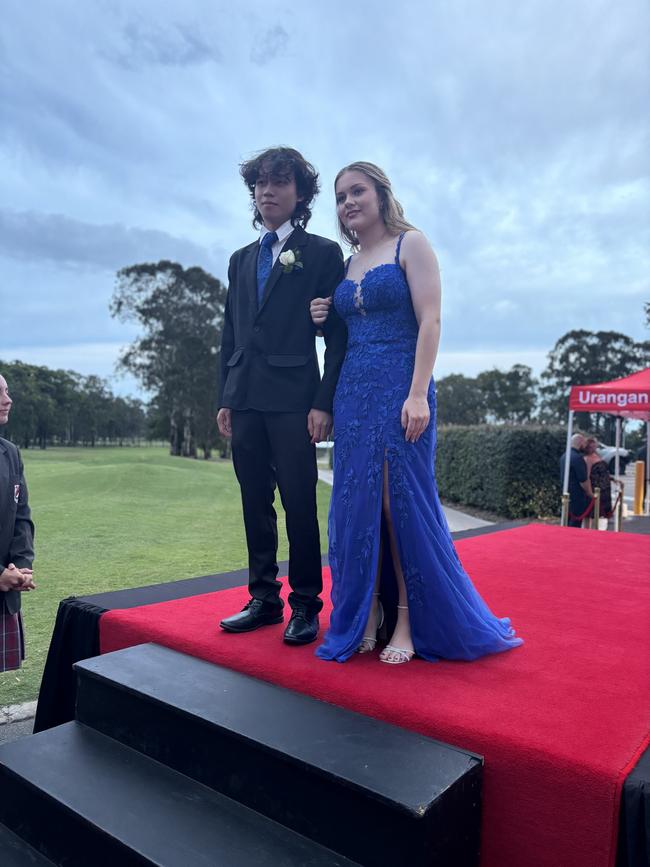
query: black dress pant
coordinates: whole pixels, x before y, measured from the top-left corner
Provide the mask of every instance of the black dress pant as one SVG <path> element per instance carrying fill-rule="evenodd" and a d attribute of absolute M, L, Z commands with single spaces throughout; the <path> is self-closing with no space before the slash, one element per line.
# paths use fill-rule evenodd
<path fill-rule="evenodd" d="M 318 478 L 315 448 L 311 443 L 307 428 L 307 413 L 277 413 L 252 410 L 238 411 L 232 410 L 232 450 L 234 467 L 240 486 L 249 559 L 249 589 L 252 597 L 278 605 L 281 583 L 277 579 L 277 516 L 273 506 L 276 483 L 279 490 L 286 517 L 286 526 L 289 543 L 289 602 L 291 606 L 302 605 L 311 613 L 320 612 L 322 585 L 320 538 L 317 518 L 316 487 Z"/>
<path fill-rule="evenodd" d="M 582 497 L 570 497 L 569 506 L 569 516 L 567 525 L 570 527 L 582 527 L 582 518 L 576 518 L 571 516 L 583 515 L 589 504 L 589 499 L 586 496 Z"/>

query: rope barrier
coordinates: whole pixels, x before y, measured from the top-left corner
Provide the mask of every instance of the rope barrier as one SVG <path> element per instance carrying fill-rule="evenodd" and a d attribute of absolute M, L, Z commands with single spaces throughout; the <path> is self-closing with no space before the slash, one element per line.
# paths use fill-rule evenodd
<path fill-rule="evenodd" d="M 577 516 L 570 512 L 569 515 L 571 519 L 576 521 L 580 520 L 580 521 L 584 519 L 590 515 L 593 509 L 595 501 L 595 497 L 594 499 L 593 496 L 585 511 L 581 515 Z"/>
<path fill-rule="evenodd" d="M 615 502 L 611 510 L 606 513 L 601 517 L 611 518 L 615 513 L 621 498 L 621 492 L 619 491 Z"/>
<path fill-rule="evenodd" d="M 570 512 L 569 513 L 570 520 L 581 521 L 588 517 L 593 510 L 595 502 L 595 498 L 592 497 L 586 509 L 581 515 L 577 516 Z M 600 517 L 611 518 L 615 513 L 621 498 L 621 492 L 619 492 L 612 508 L 608 512 L 600 514 Z"/>

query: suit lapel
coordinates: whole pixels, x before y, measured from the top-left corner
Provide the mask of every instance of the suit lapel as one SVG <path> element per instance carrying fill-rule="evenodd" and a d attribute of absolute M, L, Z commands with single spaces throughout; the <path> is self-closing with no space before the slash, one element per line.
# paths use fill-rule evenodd
<path fill-rule="evenodd" d="M 260 311 L 265 306 L 271 293 L 277 282 L 283 273 L 283 267 L 278 256 L 266 285 Z M 283 245 L 281 252 L 287 250 L 305 246 L 307 242 L 307 233 L 300 227 L 296 227 L 288 237 Z"/>

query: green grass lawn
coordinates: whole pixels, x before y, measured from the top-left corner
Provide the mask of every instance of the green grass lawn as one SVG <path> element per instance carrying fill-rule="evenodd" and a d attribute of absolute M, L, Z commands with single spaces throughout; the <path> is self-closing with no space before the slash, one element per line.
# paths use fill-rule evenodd
<path fill-rule="evenodd" d="M 22 452 L 36 532 L 35 591 L 22 596 L 28 656 L 20 671 L 0 674 L 0 706 L 36 698 L 59 601 L 66 597 L 133 587 L 244 568 L 247 560 L 238 485 L 230 462 L 171 458 L 163 447 L 58 449 Z M 326 518 L 331 488 L 319 482 L 318 495 L 322 550 L 326 550 Z M 282 508 L 277 497 L 280 536 L 279 559 L 287 560 L 288 552 Z"/>

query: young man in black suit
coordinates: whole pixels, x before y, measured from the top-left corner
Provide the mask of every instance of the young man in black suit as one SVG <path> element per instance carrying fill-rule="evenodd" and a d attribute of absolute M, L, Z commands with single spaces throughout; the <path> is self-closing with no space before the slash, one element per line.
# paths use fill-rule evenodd
<path fill-rule="evenodd" d="M 311 215 L 310 206 L 319 189 L 317 172 L 298 152 L 290 148 L 272 148 L 241 165 L 241 174 L 251 194 L 254 211 L 253 225 L 260 228 L 260 239 L 232 254 L 228 274 L 229 284 L 220 357 L 221 369 L 217 423 L 222 434 L 232 438 L 233 463 L 241 491 L 249 561 L 250 600 L 242 611 L 221 621 L 221 627 L 228 632 L 244 632 L 283 621 L 277 560 L 277 523 L 273 505 L 276 482 L 284 508 L 289 542 L 289 573 L 291 618 L 284 634 L 284 642 L 296 645 L 316 640 L 322 588 L 320 544 L 316 500 L 317 474 L 315 444 L 330 435 L 333 397 L 346 346 L 347 333 L 342 319 L 330 315 L 324 333 L 326 344 L 324 374 L 321 381 L 315 346 L 316 331 L 308 309 L 312 298 L 331 295 L 343 276 L 342 252 L 336 243 L 304 231 Z"/>

